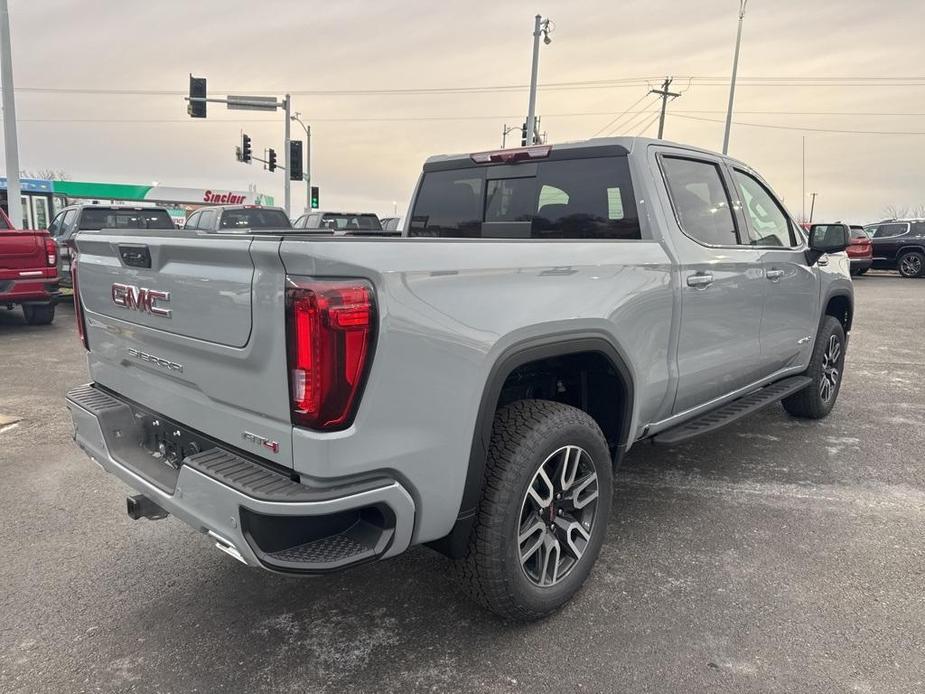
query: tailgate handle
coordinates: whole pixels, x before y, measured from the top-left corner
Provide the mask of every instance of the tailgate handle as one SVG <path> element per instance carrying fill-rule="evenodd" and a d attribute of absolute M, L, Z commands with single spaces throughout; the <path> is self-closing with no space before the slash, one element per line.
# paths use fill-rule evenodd
<path fill-rule="evenodd" d="M 148 247 L 143 245 L 120 245 L 119 250 L 120 256 L 124 264 L 134 267 L 147 268 L 151 268 L 151 259 Z"/>

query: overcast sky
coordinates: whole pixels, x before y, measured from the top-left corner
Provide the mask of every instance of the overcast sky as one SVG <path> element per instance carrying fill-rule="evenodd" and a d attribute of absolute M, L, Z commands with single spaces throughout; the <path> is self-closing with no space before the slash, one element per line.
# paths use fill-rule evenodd
<path fill-rule="evenodd" d="M 540 84 L 611 80 L 611 84 L 540 90 L 537 108 L 551 143 L 590 137 L 640 98 L 663 75 L 678 76 L 672 87 L 684 95 L 670 104 L 665 138 L 720 150 L 736 26 L 737 0 L 632 0 L 555 3 L 469 0 L 404 2 L 345 0 L 334 2 L 128 0 L 9 0 L 22 170 L 61 169 L 73 180 L 245 189 L 252 183 L 282 203 L 282 177 L 233 160 L 241 127 L 251 135 L 256 153 L 272 145 L 282 154 L 282 115 L 232 112 L 210 103 L 208 120 L 189 120 L 182 95 L 92 95 L 28 90 L 38 88 L 186 91 L 189 72 L 208 78 L 210 96 L 231 92 L 271 95 L 292 91 L 294 105 L 312 124 L 313 182 L 321 186 L 322 206 L 391 214 L 394 200 L 402 214 L 424 158 L 430 154 L 498 147 L 503 124 L 520 124 L 527 109 L 527 89 L 474 93 L 314 95 L 308 91 L 423 89 L 524 85 L 529 81 L 533 14 L 546 12 L 554 21 L 553 42 L 540 51 Z M 806 193 L 818 192 L 815 219 L 866 221 L 880 219 L 887 205 L 925 206 L 925 2 L 914 0 L 811 2 L 805 0 L 750 0 L 745 20 L 731 152 L 763 173 L 797 217 L 803 212 L 801 142 L 806 141 Z M 897 84 L 878 79 L 872 87 L 839 80 L 824 86 L 794 86 L 785 79 L 912 78 Z M 637 135 L 653 115 L 629 113 L 617 125 L 616 134 Z M 902 132 L 888 135 L 820 132 L 798 128 Z M 293 183 L 294 213 L 304 205 L 305 186 Z M 646 98 L 631 110 L 655 108 Z M 753 79 L 784 78 L 783 86 Z M 655 136 L 654 121 L 644 133 Z"/>

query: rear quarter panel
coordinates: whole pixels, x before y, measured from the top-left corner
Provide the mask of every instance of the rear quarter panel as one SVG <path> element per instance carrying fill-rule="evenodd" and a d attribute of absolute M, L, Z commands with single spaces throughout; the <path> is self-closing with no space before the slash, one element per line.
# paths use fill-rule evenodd
<path fill-rule="evenodd" d="M 440 538 L 450 530 L 459 508 L 480 401 L 493 363 L 512 346 L 532 338 L 590 333 L 606 337 L 630 366 L 636 389 L 635 421 L 648 421 L 664 398 L 669 383 L 668 362 L 673 300 L 670 264 L 662 246 L 654 241 L 533 241 L 416 239 L 403 238 L 370 242 L 361 239 L 283 240 L 280 251 L 287 274 L 320 277 L 368 277 L 376 287 L 379 312 L 379 336 L 370 375 L 355 421 L 348 430 L 328 435 L 295 428 L 292 442 L 294 467 L 308 477 L 327 478 L 378 468 L 411 481 L 419 512 L 416 541 Z"/>

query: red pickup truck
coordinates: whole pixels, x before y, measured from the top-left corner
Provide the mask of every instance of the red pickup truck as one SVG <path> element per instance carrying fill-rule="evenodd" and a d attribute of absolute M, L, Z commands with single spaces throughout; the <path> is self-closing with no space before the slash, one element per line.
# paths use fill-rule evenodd
<path fill-rule="evenodd" d="M 21 304 L 26 322 L 32 325 L 50 324 L 54 318 L 56 300 L 59 294 L 59 278 L 57 266 L 58 251 L 56 243 L 45 230 L 18 230 L 14 228 L 6 214 L 0 209 L 0 306 L 10 309 Z"/>

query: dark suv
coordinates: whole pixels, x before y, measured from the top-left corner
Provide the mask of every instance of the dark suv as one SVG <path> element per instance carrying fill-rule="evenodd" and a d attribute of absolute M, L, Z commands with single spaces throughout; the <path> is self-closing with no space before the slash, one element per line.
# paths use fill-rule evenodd
<path fill-rule="evenodd" d="M 905 278 L 921 277 L 925 272 L 925 220 L 892 220 L 866 226 L 865 231 L 871 238 L 873 249 L 873 269 L 897 270 Z"/>

